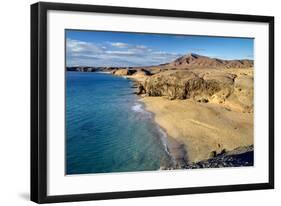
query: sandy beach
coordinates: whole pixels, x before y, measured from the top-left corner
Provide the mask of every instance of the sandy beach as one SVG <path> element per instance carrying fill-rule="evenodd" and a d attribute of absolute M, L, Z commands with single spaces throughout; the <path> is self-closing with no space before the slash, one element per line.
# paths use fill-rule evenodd
<path fill-rule="evenodd" d="M 253 144 L 253 113 L 243 113 L 239 111 L 232 111 L 218 104 L 207 103 L 199 103 L 189 99 L 185 100 L 175 100 L 171 101 L 164 97 L 144 97 L 139 100 L 144 102 L 147 110 L 155 114 L 155 120 L 167 133 L 170 137 L 175 139 L 180 144 L 184 145 L 186 152 L 186 159 L 189 163 L 196 162 L 212 157 L 212 155 L 221 153 L 223 151 L 230 151 L 236 148 Z M 171 153 L 177 156 L 181 148 L 175 147 L 172 146 Z"/>

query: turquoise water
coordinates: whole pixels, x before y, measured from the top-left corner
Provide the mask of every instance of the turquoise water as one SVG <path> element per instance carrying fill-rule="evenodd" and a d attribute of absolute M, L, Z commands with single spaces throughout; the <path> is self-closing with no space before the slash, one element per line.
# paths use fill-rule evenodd
<path fill-rule="evenodd" d="M 94 173 L 117 172 L 144 171 L 158 170 L 162 166 L 167 166 L 171 161 L 166 148 L 166 139 L 165 134 L 158 126 L 154 124 L 152 114 L 144 110 L 143 105 L 139 102 L 132 88 L 132 82 L 124 78 L 102 73 L 92 73 L 66 72 L 66 174 L 81 174 Z"/>

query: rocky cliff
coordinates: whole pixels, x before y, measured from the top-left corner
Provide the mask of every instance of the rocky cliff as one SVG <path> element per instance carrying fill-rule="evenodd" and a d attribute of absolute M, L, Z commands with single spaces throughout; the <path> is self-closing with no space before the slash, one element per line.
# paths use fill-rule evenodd
<path fill-rule="evenodd" d="M 225 70 L 213 70 L 212 72 L 208 72 L 208 70 L 173 70 L 169 71 L 161 72 L 146 79 L 146 81 L 140 84 L 138 94 L 145 94 L 148 96 L 165 96 L 171 100 L 176 99 L 193 99 L 198 102 L 208 103 L 209 102 L 221 104 L 229 104 L 244 112 L 252 112 L 253 106 L 252 104 L 253 100 L 253 77 L 245 73 L 232 72 Z"/>

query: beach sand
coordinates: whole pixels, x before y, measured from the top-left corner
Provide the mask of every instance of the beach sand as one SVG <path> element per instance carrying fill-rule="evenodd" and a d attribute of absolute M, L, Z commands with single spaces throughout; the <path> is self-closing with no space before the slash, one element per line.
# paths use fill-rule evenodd
<path fill-rule="evenodd" d="M 201 161 L 212 157 L 212 155 L 221 153 L 223 151 L 229 151 L 239 147 L 253 145 L 253 113 L 244 113 L 240 111 L 230 109 L 218 104 L 208 103 L 200 103 L 190 99 L 184 100 L 169 100 L 164 97 L 144 97 L 140 99 L 146 106 L 147 110 L 155 114 L 155 122 L 166 131 L 170 138 L 176 141 L 170 140 L 170 150 L 171 154 L 177 157 L 185 155 L 185 159 L 188 163 Z M 183 146 L 187 154 L 182 154 L 182 145 Z"/>

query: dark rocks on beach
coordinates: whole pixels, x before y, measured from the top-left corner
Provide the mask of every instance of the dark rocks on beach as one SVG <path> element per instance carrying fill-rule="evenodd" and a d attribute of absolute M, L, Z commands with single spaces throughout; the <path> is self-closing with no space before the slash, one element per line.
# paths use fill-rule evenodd
<path fill-rule="evenodd" d="M 254 156 L 254 150 L 253 146 L 249 146 L 247 147 L 240 147 L 228 152 L 223 151 L 222 153 L 218 154 L 212 154 L 215 155 L 215 156 L 207 160 L 205 160 L 195 163 L 188 164 L 184 169 L 208 168 L 212 168 L 231 167 L 252 166 L 253 166 Z"/>
<path fill-rule="evenodd" d="M 173 166 L 166 167 L 162 167 L 161 170 L 183 169 L 189 169 L 210 168 L 214 168 L 231 167 L 252 166 L 253 166 L 254 156 L 254 149 L 252 144 L 251 146 L 241 147 L 235 149 L 231 151 L 227 152 L 224 150 L 219 154 L 213 153 L 210 155 L 210 159 L 205 160 L 194 163 L 178 164 L 177 164 Z"/>

